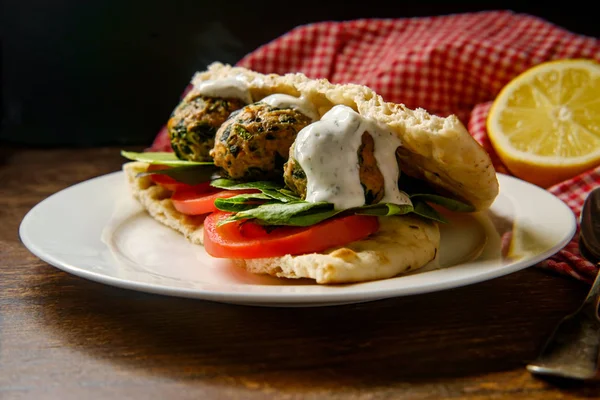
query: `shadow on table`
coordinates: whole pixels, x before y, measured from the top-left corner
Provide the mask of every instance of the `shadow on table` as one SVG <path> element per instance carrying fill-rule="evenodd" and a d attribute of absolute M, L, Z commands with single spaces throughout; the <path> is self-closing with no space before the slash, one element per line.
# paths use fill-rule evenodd
<path fill-rule="evenodd" d="M 581 283 L 568 280 L 557 282 L 557 278 L 535 269 L 529 269 L 509 276 L 471 286 L 434 293 L 352 305 L 310 308 L 266 308 L 230 305 L 194 300 L 165 297 L 112 288 L 57 272 L 55 284 L 39 287 L 39 297 L 44 299 L 44 321 L 67 346 L 113 363 L 143 369 L 148 374 L 180 380 L 200 380 L 213 383 L 236 383 L 302 389 L 391 385 L 465 377 L 522 368 L 536 354 L 537 349 L 559 318 L 576 307 L 581 299 L 574 295 Z"/>

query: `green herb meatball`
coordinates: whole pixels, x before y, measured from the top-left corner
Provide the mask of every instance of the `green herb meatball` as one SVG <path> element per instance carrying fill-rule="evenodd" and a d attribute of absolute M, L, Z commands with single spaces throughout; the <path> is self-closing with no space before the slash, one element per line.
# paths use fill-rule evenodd
<path fill-rule="evenodd" d="M 242 100 L 235 98 L 219 98 L 202 96 L 192 91 L 185 98 L 174 110 L 168 122 L 167 126 L 172 148 L 178 158 L 193 161 L 212 161 L 209 152 L 213 148 L 215 135 L 218 129 L 233 111 L 242 108 L 245 104 Z"/>
<path fill-rule="evenodd" d="M 261 102 L 246 106 L 234 113 L 230 117 L 218 130 L 216 134 L 214 147 L 210 154 L 213 158 L 215 164 L 222 169 L 227 176 L 233 179 L 252 180 L 275 179 L 281 179 L 283 172 L 283 165 L 287 161 L 290 147 L 295 140 L 298 132 L 313 121 L 299 111 L 289 108 L 276 108 Z"/>
<path fill-rule="evenodd" d="M 374 204 L 379 202 L 384 196 L 384 178 L 379 169 L 374 154 L 374 141 L 371 135 L 366 131 L 361 138 L 361 145 L 358 150 L 359 172 L 359 178 L 365 194 L 365 204 Z M 299 163 L 292 157 L 293 153 L 293 145 L 290 151 L 290 156 L 284 167 L 284 182 L 288 188 L 302 198 L 306 199 L 307 183 L 306 175 Z"/>

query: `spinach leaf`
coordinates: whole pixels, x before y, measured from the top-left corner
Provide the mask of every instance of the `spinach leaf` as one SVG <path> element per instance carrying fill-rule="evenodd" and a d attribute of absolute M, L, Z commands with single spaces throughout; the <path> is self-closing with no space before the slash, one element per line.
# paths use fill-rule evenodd
<path fill-rule="evenodd" d="M 253 189 L 257 189 L 262 191 L 263 189 L 274 190 L 279 190 L 282 186 L 276 182 L 266 181 L 246 182 L 242 182 L 229 179 L 222 178 L 211 181 L 211 186 L 218 188 L 230 190 Z"/>
<path fill-rule="evenodd" d="M 287 195 L 283 193 L 281 193 L 281 190 L 277 190 L 263 189 L 262 192 L 263 193 L 273 199 L 286 203 L 292 202 L 303 201 L 303 200 L 297 197 L 292 197 Z"/>
<path fill-rule="evenodd" d="M 355 214 L 365 215 L 386 216 L 406 214 L 414 210 L 413 206 L 409 204 L 401 205 L 394 204 L 390 203 L 382 203 L 372 205 L 362 206 L 355 209 Z"/>
<path fill-rule="evenodd" d="M 213 178 L 218 169 L 214 166 L 206 165 L 194 165 L 192 166 L 182 166 L 167 168 L 169 169 L 156 170 L 149 172 L 142 172 L 136 175 L 139 176 L 146 176 L 156 174 L 166 175 L 180 182 L 187 184 L 194 185 L 209 181 Z"/>
<path fill-rule="evenodd" d="M 250 194 L 243 194 L 235 196 L 228 198 L 217 198 L 214 203 L 217 208 L 222 211 L 233 212 L 237 212 L 252 209 L 264 204 L 272 198 L 262 193 L 252 193 Z"/>
<path fill-rule="evenodd" d="M 262 193 L 244 194 L 225 199 L 216 199 L 215 204 L 218 209 L 236 213 L 220 223 L 226 223 L 243 219 L 252 219 L 261 224 L 268 225 L 309 226 L 343 213 L 378 216 L 389 216 L 413 213 L 427 219 L 443 223 L 448 223 L 446 219 L 428 203 L 435 203 L 453 211 L 469 212 L 474 210 L 472 206 L 461 201 L 425 191 L 410 195 L 412 203 L 402 205 L 387 203 L 361 206 L 345 210 L 335 210 L 332 204 L 324 202 L 312 203 L 303 200 L 280 183 L 268 181 L 244 182 L 222 178 L 211 181 L 211 185 L 215 187 L 228 190 L 255 189 Z M 414 190 L 418 182 L 411 182 Z"/>
<path fill-rule="evenodd" d="M 291 199 L 297 199 L 295 200 L 299 201 L 303 200 L 292 191 L 288 189 L 284 188 L 281 189 L 279 189 L 279 192 L 287 197 Z"/>
<path fill-rule="evenodd" d="M 199 165 L 214 166 L 214 162 L 200 162 L 178 159 L 174 153 L 170 152 L 143 152 L 139 153 L 137 152 L 121 151 L 121 155 L 126 158 L 135 161 L 146 162 L 146 163 L 170 166 L 197 166 Z"/>
<path fill-rule="evenodd" d="M 242 194 L 227 198 L 218 198 L 219 201 L 224 204 L 225 203 L 254 203 L 259 205 L 263 203 L 256 203 L 257 200 L 270 200 L 270 197 L 262 193 L 250 193 L 248 194 Z"/>
<path fill-rule="evenodd" d="M 286 194 L 283 190 L 281 185 L 275 182 L 268 181 L 246 182 L 241 182 L 233 180 L 221 178 L 222 179 L 217 179 L 211 182 L 211 186 L 218 188 L 229 190 L 254 189 L 260 190 L 264 194 L 275 200 L 285 203 L 293 201 L 302 201 L 299 197 Z"/>
<path fill-rule="evenodd" d="M 257 194 L 241 195 L 226 199 L 217 199 L 215 203 L 216 207 L 223 211 L 238 212 L 222 222 L 226 223 L 241 219 L 255 219 L 258 224 L 271 225 L 310 226 L 344 212 L 352 214 L 380 216 L 387 216 L 405 214 L 415 211 L 412 205 L 398 205 L 389 203 L 364 206 L 344 210 L 334 209 L 332 204 L 324 202 L 312 203 L 301 200 L 282 203 L 270 198 L 267 193 Z M 252 203 L 252 199 L 270 199 L 262 204 Z M 421 213 L 426 216 L 427 209 Z M 435 215 L 435 210 L 429 214 Z"/>
<path fill-rule="evenodd" d="M 323 210 L 317 209 L 312 209 L 306 212 L 291 216 L 288 220 L 288 225 L 299 226 L 310 226 L 316 224 L 332 217 L 345 211 L 346 210 L 324 209 Z"/>
<path fill-rule="evenodd" d="M 266 225 L 282 225 L 309 226 L 315 223 L 314 218 L 310 218 L 310 213 L 305 212 L 314 209 L 320 212 L 328 209 L 332 209 L 331 203 L 312 203 L 303 201 L 301 202 L 279 203 L 268 203 L 257 206 L 257 207 L 239 212 L 222 221 L 222 223 L 225 223 L 242 219 L 257 219 L 259 223 Z"/>
<path fill-rule="evenodd" d="M 247 182 L 242 182 L 226 179 L 217 179 L 210 184 L 219 188 L 231 190 L 248 189 L 255 189 L 260 190 L 261 194 L 244 194 L 226 199 L 218 199 L 215 203 L 218 209 L 237 213 L 222 222 L 225 223 L 242 219 L 254 219 L 259 224 L 271 225 L 310 226 L 337 215 L 343 212 L 361 215 L 386 216 L 401 215 L 413 213 L 422 217 L 442 223 L 448 222 L 430 203 L 438 204 L 452 211 L 469 212 L 475 210 L 471 205 L 448 197 L 430 193 L 420 193 L 409 195 L 412 203 L 401 205 L 389 203 L 382 203 L 357 207 L 346 210 L 335 210 L 332 204 L 323 202 L 319 203 L 310 203 L 303 200 L 278 183 L 269 181 Z"/>

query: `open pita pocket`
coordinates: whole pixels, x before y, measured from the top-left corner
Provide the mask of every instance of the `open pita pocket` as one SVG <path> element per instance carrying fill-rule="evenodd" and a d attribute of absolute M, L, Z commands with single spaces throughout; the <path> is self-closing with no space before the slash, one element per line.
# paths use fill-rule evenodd
<path fill-rule="evenodd" d="M 283 75 L 269 74 L 262 74 L 240 67 L 235 67 L 219 63 L 212 63 L 205 72 L 196 73 L 191 82 L 195 84 L 208 80 L 236 78 L 247 82 L 253 101 L 258 101 L 268 95 L 276 93 L 288 94 L 298 97 L 302 96 L 315 105 L 321 117 L 336 105 L 345 105 L 357 111 L 361 116 L 374 120 L 390 129 L 399 136 L 403 144 L 398 151 L 401 172 L 426 181 L 444 193 L 451 193 L 458 198 L 471 204 L 478 210 L 487 209 L 498 195 L 499 186 L 494 167 L 488 154 L 471 135 L 456 116 L 441 117 L 429 114 L 425 109 L 420 108 L 413 110 L 409 109 L 402 104 L 387 102 L 373 90 L 363 85 L 353 84 L 334 84 L 324 79 L 310 79 L 299 73 L 292 73 Z"/>
<path fill-rule="evenodd" d="M 323 79 L 310 79 L 301 74 L 262 74 L 239 67 L 213 63 L 207 70 L 196 74 L 191 81 L 194 85 L 221 79 L 236 79 L 246 82 L 253 103 L 272 94 L 285 94 L 302 98 L 314 105 L 320 118 L 337 105 L 348 106 L 361 115 L 398 136 L 403 144 L 396 150 L 401 173 L 427 182 L 442 194 L 447 194 L 472 206 L 473 210 L 487 209 L 497 196 L 499 188 L 495 172 L 488 154 L 472 137 L 456 116 L 442 117 L 431 115 L 423 109 L 410 110 L 401 104 L 389 103 L 368 87 L 355 84 L 333 84 Z M 265 274 L 286 278 L 309 278 L 320 284 L 359 282 L 387 278 L 423 267 L 437 256 L 440 243 L 440 232 L 436 222 L 413 214 L 379 217 L 379 230 L 368 237 L 318 253 L 265 258 L 237 259 L 233 261 L 252 273 Z M 170 199 L 171 192 L 154 184 L 148 176 L 137 177 L 138 173 L 146 171 L 148 164 L 140 162 L 128 162 L 123 167 L 133 195 L 155 220 L 181 233 L 191 243 L 202 245 L 204 238 L 203 225 L 204 217 L 184 215 L 175 209 Z"/>

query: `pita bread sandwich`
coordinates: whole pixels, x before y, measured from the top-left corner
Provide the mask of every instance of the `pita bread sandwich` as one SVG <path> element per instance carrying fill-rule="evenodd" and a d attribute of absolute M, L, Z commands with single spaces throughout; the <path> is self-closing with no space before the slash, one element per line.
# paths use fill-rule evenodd
<path fill-rule="evenodd" d="M 129 161 L 122 165 L 132 194 L 157 221 L 179 232 L 194 245 L 203 245 L 210 256 L 230 259 L 251 272 L 285 278 L 309 278 L 320 284 L 347 283 L 389 278 L 423 267 L 436 257 L 440 242 L 439 224 L 446 223 L 441 209 L 468 212 L 484 210 L 492 204 L 499 190 L 496 174 L 488 154 L 472 137 L 456 116 L 442 117 L 431 115 L 423 109 L 409 109 L 403 105 L 387 102 L 370 88 L 355 84 L 334 84 L 324 79 L 310 79 L 302 74 L 262 74 L 240 67 L 214 63 L 205 71 L 197 73 L 192 80 L 193 87 L 174 110 L 167 124 L 172 152 L 122 153 Z"/>

